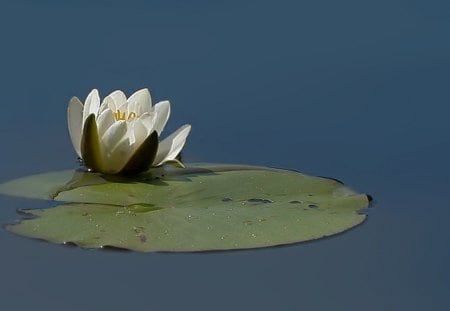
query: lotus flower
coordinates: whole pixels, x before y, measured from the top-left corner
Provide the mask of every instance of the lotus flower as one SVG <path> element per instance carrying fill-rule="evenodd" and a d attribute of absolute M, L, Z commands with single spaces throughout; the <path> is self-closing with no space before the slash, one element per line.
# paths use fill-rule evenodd
<path fill-rule="evenodd" d="M 159 138 L 169 117 L 170 111 L 170 101 L 162 101 L 152 107 L 151 97 L 148 89 L 142 89 L 134 93 L 127 99 L 123 92 L 118 90 L 113 92 L 106 97 L 100 105 L 99 92 L 95 89 L 88 94 L 84 104 L 76 97 L 71 98 L 68 107 L 68 124 L 70 136 L 75 150 L 86 166 L 91 170 L 107 174 L 134 174 L 146 171 L 152 167 L 160 166 L 168 163 L 183 166 L 177 158 L 183 147 L 191 128 L 190 124 L 183 126 L 160 142 Z"/>

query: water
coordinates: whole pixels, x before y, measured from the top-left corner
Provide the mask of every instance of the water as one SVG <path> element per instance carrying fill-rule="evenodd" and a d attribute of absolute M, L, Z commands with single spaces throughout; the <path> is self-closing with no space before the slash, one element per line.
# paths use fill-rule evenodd
<path fill-rule="evenodd" d="M 0 5 L 0 31 L 2 42 L 0 79 L 3 90 L 2 122 L 0 126 L 2 181 L 39 172 L 77 167 L 66 128 L 66 105 L 71 96 L 85 97 L 92 87 L 99 88 L 103 96 L 118 87 L 129 93 L 143 87 L 150 87 L 155 101 L 170 99 L 173 109 L 167 133 L 188 122 L 194 126 L 183 157 L 185 161 L 240 163 L 289 168 L 312 174 L 336 177 L 359 191 L 370 193 L 375 199 L 375 207 L 365 224 L 345 234 L 315 242 L 259 250 L 193 254 L 146 254 L 112 251 L 84 250 L 21 238 L 2 230 L 0 236 L 2 248 L 0 297 L 2 307 L 11 310 L 114 310 L 133 309 L 176 310 L 180 309 L 337 310 L 446 310 L 450 309 L 449 228 L 449 99 L 448 91 L 450 63 L 450 5 L 445 1 L 317 1 L 308 3 L 264 1 L 213 3 L 206 1 L 175 1 L 95 2 L 81 1 L 69 4 L 48 0 L 39 2 L 3 0 Z M 15 209 L 46 207 L 45 202 L 1 197 L 0 222 L 6 223 L 18 218 Z"/>

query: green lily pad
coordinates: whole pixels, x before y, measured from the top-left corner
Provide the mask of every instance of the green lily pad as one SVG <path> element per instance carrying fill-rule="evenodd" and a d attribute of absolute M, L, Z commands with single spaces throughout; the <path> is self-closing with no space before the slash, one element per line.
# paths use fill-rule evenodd
<path fill-rule="evenodd" d="M 357 194 L 339 182 L 332 179 L 310 176 L 287 170 L 229 165 L 205 165 L 192 165 L 185 169 L 156 169 L 147 174 L 134 177 L 117 177 L 77 171 L 66 171 L 36 175 L 11 181 L 0 185 L 0 193 L 14 195 L 68 202 L 51 208 L 23 211 L 35 217 L 26 217 L 18 223 L 5 227 L 10 231 L 20 235 L 42 239 L 56 243 L 72 243 L 89 249 L 109 246 L 145 252 L 154 251 L 196 251 L 253 248 L 293 243 L 316 239 L 342 232 L 363 222 L 366 216 L 360 211 L 368 206 L 369 200 L 365 194 Z"/>

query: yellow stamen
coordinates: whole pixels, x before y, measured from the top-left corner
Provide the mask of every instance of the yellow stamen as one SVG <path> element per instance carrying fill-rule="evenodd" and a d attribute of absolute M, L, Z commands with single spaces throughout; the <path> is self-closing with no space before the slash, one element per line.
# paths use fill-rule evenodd
<path fill-rule="evenodd" d="M 116 110 L 118 111 L 114 112 L 115 120 L 117 121 L 121 120 L 125 120 L 125 118 L 126 112 L 121 113 L 120 110 Z"/>
<path fill-rule="evenodd" d="M 114 116 L 116 121 L 123 120 L 130 120 L 138 117 L 136 113 L 134 112 L 130 112 L 127 116 L 127 112 L 126 111 L 122 111 L 118 110 L 114 112 Z"/>

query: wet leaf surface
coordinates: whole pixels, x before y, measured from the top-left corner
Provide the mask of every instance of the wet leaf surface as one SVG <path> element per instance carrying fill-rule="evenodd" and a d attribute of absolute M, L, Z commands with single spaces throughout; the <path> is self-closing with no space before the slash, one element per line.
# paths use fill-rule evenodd
<path fill-rule="evenodd" d="M 186 169 L 156 169 L 149 174 L 126 178 L 75 171 L 66 171 L 36 175 L 19 179 L 0 185 L 0 193 L 67 202 L 47 209 L 26 210 L 27 215 L 19 223 L 7 226 L 8 230 L 20 235 L 42 239 L 55 243 L 72 243 L 89 249 L 109 246 L 144 252 L 153 251 L 198 251 L 236 249 L 262 247 L 300 242 L 332 235 L 346 230 L 363 222 L 366 216 L 359 212 L 369 204 L 367 195 L 356 193 L 335 180 L 309 176 L 293 171 L 246 166 L 202 164 L 190 166 Z"/>

